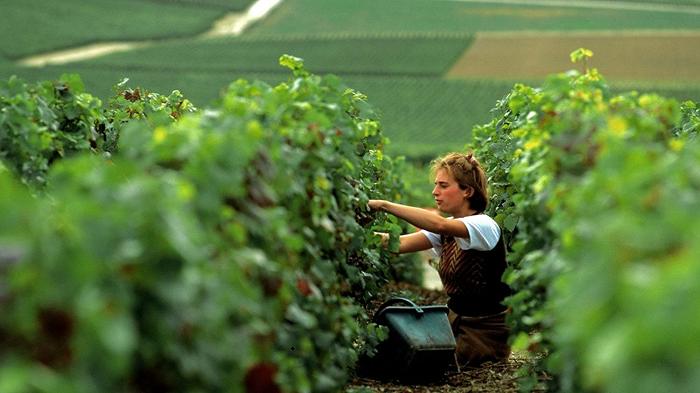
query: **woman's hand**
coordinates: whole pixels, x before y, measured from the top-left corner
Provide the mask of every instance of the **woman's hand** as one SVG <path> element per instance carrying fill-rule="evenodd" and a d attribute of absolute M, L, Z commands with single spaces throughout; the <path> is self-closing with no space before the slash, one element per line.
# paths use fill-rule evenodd
<path fill-rule="evenodd" d="M 375 235 L 380 237 L 381 239 L 381 244 L 383 247 L 387 247 L 388 245 L 389 239 L 390 237 L 388 233 L 378 232 L 375 231 L 374 234 Z"/>
<path fill-rule="evenodd" d="M 373 210 L 384 210 L 385 208 L 386 201 L 384 200 L 369 200 L 368 203 L 368 207 Z"/>

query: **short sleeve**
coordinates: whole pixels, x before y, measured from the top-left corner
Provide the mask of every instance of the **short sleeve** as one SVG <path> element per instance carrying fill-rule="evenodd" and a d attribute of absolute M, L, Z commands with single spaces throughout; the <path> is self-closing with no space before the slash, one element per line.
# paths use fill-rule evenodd
<path fill-rule="evenodd" d="M 435 253 L 439 256 L 441 252 L 441 235 L 425 230 L 421 230 L 420 232 L 424 234 L 427 237 L 431 244 Z"/>
<path fill-rule="evenodd" d="M 469 234 L 469 238 L 454 238 L 462 250 L 475 249 L 479 251 L 485 251 L 492 250 L 497 244 L 501 234 L 500 226 L 490 217 L 484 214 L 457 218 L 457 220 L 462 221 L 465 225 Z M 442 240 L 441 235 L 425 230 L 420 231 L 427 237 L 431 244 L 435 253 L 439 256 L 441 253 Z"/>
<path fill-rule="evenodd" d="M 500 227 L 490 216 L 483 214 L 458 218 L 461 222 L 462 221 L 465 225 L 469 234 L 469 238 L 456 238 L 457 243 L 461 249 L 474 249 L 480 251 L 488 251 L 494 249 L 500 238 L 501 232 Z"/>

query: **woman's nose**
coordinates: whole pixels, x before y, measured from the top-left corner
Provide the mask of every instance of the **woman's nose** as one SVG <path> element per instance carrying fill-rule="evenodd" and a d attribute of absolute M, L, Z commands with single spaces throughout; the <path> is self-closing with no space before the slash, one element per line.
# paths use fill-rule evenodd
<path fill-rule="evenodd" d="M 439 187 L 435 186 L 432 192 L 432 195 L 436 196 L 437 194 L 438 196 L 438 188 Z"/>

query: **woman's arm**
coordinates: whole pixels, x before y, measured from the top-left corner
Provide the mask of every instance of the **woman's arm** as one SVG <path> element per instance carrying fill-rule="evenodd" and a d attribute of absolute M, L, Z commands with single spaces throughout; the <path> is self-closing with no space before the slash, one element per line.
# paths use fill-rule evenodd
<path fill-rule="evenodd" d="M 399 249 L 399 253 L 407 253 L 421 251 L 431 249 L 432 245 L 428 239 L 424 234 L 419 232 L 409 234 L 401 235 L 399 239 L 400 243 Z"/>
<path fill-rule="evenodd" d="M 432 245 L 429 240 L 424 234 L 419 232 L 399 236 L 399 253 L 407 253 L 421 251 L 426 250 L 432 248 Z M 386 246 L 389 240 L 389 233 L 375 232 L 376 235 L 381 236 L 383 245 Z"/>
<path fill-rule="evenodd" d="M 459 220 L 448 219 L 430 211 L 420 208 L 404 205 L 383 200 L 370 200 L 368 204 L 371 209 L 385 211 L 394 215 L 404 220 L 417 227 L 437 234 L 465 238 L 469 236 L 466 226 Z"/>

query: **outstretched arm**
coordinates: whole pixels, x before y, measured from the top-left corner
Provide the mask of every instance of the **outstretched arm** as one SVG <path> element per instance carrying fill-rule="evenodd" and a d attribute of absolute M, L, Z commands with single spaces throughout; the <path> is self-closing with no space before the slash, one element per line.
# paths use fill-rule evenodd
<path fill-rule="evenodd" d="M 432 245 L 429 240 L 424 234 L 419 232 L 399 236 L 399 253 L 407 253 L 421 251 L 426 250 L 432 248 Z M 376 235 L 381 236 L 383 245 L 386 246 L 389 240 L 389 234 L 381 232 L 375 232 Z"/>
<path fill-rule="evenodd" d="M 384 200 L 370 200 L 368 205 L 371 209 L 385 211 L 402 219 L 417 227 L 437 234 L 465 238 L 469 236 L 466 226 L 460 221 L 446 218 L 424 209 L 391 202 Z"/>
<path fill-rule="evenodd" d="M 407 253 L 421 251 L 431 249 L 432 245 L 428 239 L 424 234 L 419 232 L 409 234 L 401 235 L 399 239 L 400 243 L 399 249 L 399 253 Z"/>

